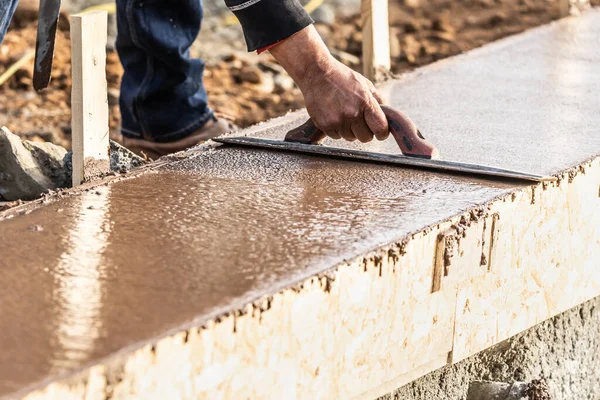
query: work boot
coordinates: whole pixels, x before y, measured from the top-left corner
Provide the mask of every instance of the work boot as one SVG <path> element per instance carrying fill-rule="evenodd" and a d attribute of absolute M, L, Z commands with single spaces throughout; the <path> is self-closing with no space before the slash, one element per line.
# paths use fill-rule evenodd
<path fill-rule="evenodd" d="M 166 143 L 154 142 L 148 140 L 142 139 L 129 138 L 122 136 L 122 145 L 140 156 L 150 160 L 155 160 L 166 155 L 182 151 L 206 141 L 237 129 L 236 126 L 225 118 L 218 118 L 214 117 L 199 129 L 188 136 L 176 141 Z"/>

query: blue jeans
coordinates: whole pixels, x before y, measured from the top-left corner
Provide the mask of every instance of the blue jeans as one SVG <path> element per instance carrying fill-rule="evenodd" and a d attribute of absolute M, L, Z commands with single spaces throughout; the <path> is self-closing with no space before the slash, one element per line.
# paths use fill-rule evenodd
<path fill-rule="evenodd" d="M 11 20 L 18 3 L 18 0 L 0 0 L 0 43 L 1 43 L 9 26 Z"/>
<path fill-rule="evenodd" d="M 183 138 L 201 127 L 213 117 L 213 111 L 207 106 L 207 96 L 203 82 L 204 63 L 200 60 L 190 58 L 189 48 L 195 40 L 200 30 L 203 13 L 201 0 L 116 0 L 118 33 L 116 46 L 124 69 L 121 87 L 120 107 L 122 120 L 122 134 L 127 137 L 142 138 L 158 142 L 168 142 Z M 0 40 L 3 38 L 17 4 L 18 0 L 0 0 Z"/>

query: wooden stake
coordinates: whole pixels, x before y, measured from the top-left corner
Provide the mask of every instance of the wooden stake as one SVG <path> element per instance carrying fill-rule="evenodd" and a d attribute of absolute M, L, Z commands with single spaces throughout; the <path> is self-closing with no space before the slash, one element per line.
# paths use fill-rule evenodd
<path fill-rule="evenodd" d="M 363 53 L 363 74 L 372 81 L 376 81 L 380 72 L 386 72 L 390 70 L 389 26 L 388 9 L 388 0 L 361 0 L 361 12 L 363 27 L 363 41 L 362 45 Z"/>
<path fill-rule="evenodd" d="M 72 76 L 72 138 L 73 162 L 72 183 L 74 187 L 110 171 L 108 109 L 106 71 L 107 15 L 107 11 L 92 11 L 71 16 Z"/>

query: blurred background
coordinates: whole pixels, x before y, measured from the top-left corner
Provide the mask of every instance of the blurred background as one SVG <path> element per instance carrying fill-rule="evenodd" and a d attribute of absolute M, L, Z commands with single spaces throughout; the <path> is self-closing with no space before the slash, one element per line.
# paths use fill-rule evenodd
<path fill-rule="evenodd" d="M 393 73 L 399 74 L 560 18 L 559 0 L 389 0 L 390 41 Z M 9 31 L 0 47 L 0 123 L 24 139 L 35 141 L 49 141 L 70 149 L 70 52 L 68 15 L 92 7 L 114 11 L 114 4 L 105 0 L 63 0 L 63 13 L 58 31 L 52 80 L 48 89 L 36 94 L 32 87 L 33 52 L 36 36 L 38 0 L 21 0 Z M 242 128 L 303 107 L 302 95 L 293 82 L 269 54 L 257 55 L 246 52 L 241 28 L 222 0 L 203 0 L 205 14 L 202 30 L 191 51 L 193 56 L 203 58 L 207 65 L 205 78 L 210 104 L 215 110 L 229 116 Z M 360 0 L 311 0 L 302 2 L 316 22 L 316 26 L 334 56 L 357 71 L 361 71 L 361 33 Z M 114 45 L 116 26 L 114 13 L 109 18 L 109 46 L 107 58 L 107 74 L 109 93 L 111 137 L 117 139 L 120 123 L 118 103 L 120 81 L 122 70 Z M 592 5 L 600 5 L 600 0 L 592 0 Z"/>

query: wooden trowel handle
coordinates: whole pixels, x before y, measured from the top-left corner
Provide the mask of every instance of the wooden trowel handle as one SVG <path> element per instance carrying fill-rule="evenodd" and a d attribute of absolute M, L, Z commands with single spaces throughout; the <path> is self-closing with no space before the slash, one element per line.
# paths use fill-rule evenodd
<path fill-rule="evenodd" d="M 423 158 L 434 159 L 439 157 L 439 152 L 434 145 L 426 141 L 414 123 L 406 115 L 399 111 L 388 106 L 381 105 L 381 107 L 388 120 L 390 131 L 403 154 L 407 156 Z M 319 144 L 326 138 L 325 134 L 317 128 L 311 118 L 302 125 L 289 131 L 285 137 L 285 141 L 302 143 L 307 144 Z"/>

